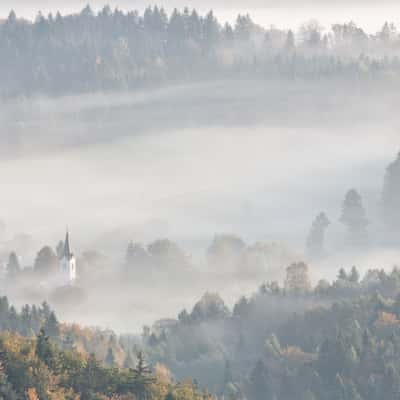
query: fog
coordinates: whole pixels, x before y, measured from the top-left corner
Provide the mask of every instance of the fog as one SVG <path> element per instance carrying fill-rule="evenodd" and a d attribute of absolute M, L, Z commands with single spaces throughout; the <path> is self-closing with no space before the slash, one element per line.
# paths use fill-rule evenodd
<path fill-rule="evenodd" d="M 238 1 L 168 0 L 164 10 L 140 0 L 109 0 L 115 11 L 96 0 L 91 5 L 94 12 L 82 0 L 3 0 L 0 7 L 0 351 L 6 363 L 0 363 L 0 398 L 76 397 L 84 399 L 191 400 L 195 399 L 276 400 L 346 398 L 372 400 L 397 398 L 400 381 L 400 204 L 400 32 L 393 18 L 400 10 L 395 0 L 378 5 L 372 0 L 332 1 L 251 0 L 244 5 Z"/>
<path fill-rule="evenodd" d="M 339 213 L 339 206 L 345 191 L 354 186 L 368 197 L 373 205 L 379 199 L 385 167 L 395 154 L 398 146 L 397 121 L 392 119 L 390 107 L 375 106 L 376 99 L 364 98 L 363 92 L 349 94 L 345 87 L 324 97 L 313 83 L 308 86 L 296 84 L 286 88 L 274 83 L 246 82 L 221 82 L 166 89 L 145 93 L 114 95 L 90 95 L 66 98 L 11 101 L 2 107 L 1 117 L 6 127 L 1 135 L 10 146 L 3 154 L 1 177 L 4 189 L 2 199 L 8 225 L 15 229 L 39 233 L 47 240 L 68 224 L 78 237 L 83 225 L 85 230 L 84 237 L 122 225 L 143 224 L 149 221 L 162 221 L 162 233 L 185 241 L 189 237 L 210 236 L 216 231 L 236 232 L 250 240 L 295 238 L 301 236 L 313 214 L 321 209 Z M 396 95 L 391 92 L 379 94 L 387 105 L 387 98 L 394 105 Z"/>
<path fill-rule="evenodd" d="M 130 287 L 119 291 L 109 285 L 113 278 L 98 284 L 95 269 L 89 286 L 94 290 L 83 304 L 59 308 L 61 317 L 68 320 L 109 327 L 121 332 L 139 331 L 141 326 L 164 317 L 175 317 L 182 308 L 191 306 L 206 290 L 217 290 L 231 306 L 242 294 L 250 294 L 264 281 L 282 278 L 289 262 L 305 259 L 305 242 L 312 220 L 319 211 L 326 211 L 332 223 L 327 239 L 327 258 L 310 263 L 313 281 L 334 277 L 339 267 L 357 265 L 361 271 L 376 267 L 391 268 L 398 260 L 398 251 L 389 247 L 380 249 L 379 205 L 385 168 L 395 157 L 400 147 L 398 134 L 399 122 L 392 110 L 399 101 L 395 88 L 370 84 L 350 89 L 343 83 L 333 82 L 320 84 L 299 82 L 219 81 L 124 94 L 94 94 L 66 97 L 4 100 L 0 112 L 3 147 L 0 174 L 2 184 L 1 209 L 7 228 L 4 251 L 19 250 L 23 266 L 32 266 L 36 251 L 45 244 L 53 246 L 64 236 L 65 226 L 69 227 L 73 249 L 78 256 L 88 250 L 96 250 L 107 257 L 107 275 L 115 278 L 130 240 L 146 244 L 158 238 L 168 238 L 176 242 L 192 260 L 190 269 L 165 271 L 152 282 L 139 274 Z M 289 251 L 268 270 L 258 269 L 242 271 L 212 270 L 206 264 L 205 253 L 214 235 L 219 233 L 233 233 L 243 238 L 248 245 L 258 242 L 284 244 Z M 375 244 L 367 250 L 352 252 L 341 251 L 343 229 L 338 221 L 344 194 L 353 186 L 361 193 L 371 223 L 369 230 Z M 28 249 L 20 250 L 13 237 L 22 232 L 29 234 L 32 239 Z M 13 298 L 18 302 L 26 301 L 26 296 Z M 119 304 L 119 315 L 115 314 L 115 303 Z"/>

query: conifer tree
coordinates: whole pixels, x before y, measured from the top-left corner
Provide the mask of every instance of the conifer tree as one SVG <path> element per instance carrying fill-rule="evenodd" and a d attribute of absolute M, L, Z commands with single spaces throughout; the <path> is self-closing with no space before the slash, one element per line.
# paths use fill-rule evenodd
<path fill-rule="evenodd" d="M 350 282 L 354 283 L 358 283 L 360 278 L 360 275 L 356 267 L 354 266 L 353 266 L 350 273 L 349 280 Z"/>
<path fill-rule="evenodd" d="M 133 370 L 134 382 L 137 396 L 139 400 L 147 400 L 149 396 L 150 384 L 154 382 L 154 378 L 151 371 L 150 367 L 146 363 L 143 352 L 139 351 L 137 358 L 138 360 L 136 366 Z"/>
<path fill-rule="evenodd" d="M 7 265 L 7 276 L 11 279 L 15 279 L 21 271 L 21 268 L 20 263 L 17 256 L 15 252 L 11 252 L 9 256 L 8 262 Z"/>
<path fill-rule="evenodd" d="M 382 214 L 384 222 L 389 230 L 400 231 L 400 153 L 399 151 L 397 158 L 387 167 L 384 182 L 382 197 Z"/>
<path fill-rule="evenodd" d="M 293 50 L 295 47 L 295 38 L 292 30 L 289 30 L 286 37 L 285 46 L 286 50 Z"/>
<path fill-rule="evenodd" d="M 41 360 L 47 365 L 51 365 L 53 357 L 53 349 L 48 336 L 45 333 L 44 329 L 42 328 L 39 333 L 37 337 L 36 344 L 36 353 L 37 357 Z"/>
<path fill-rule="evenodd" d="M 340 268 L 337 279 L 339 280 L 346 281 L 348 280 L 348 277 L 346 272 L 344 268 Z"/>
<path fill-rule="evenodd" d="M 365 244 L 367 240 L 367 233 L 366 229 L 369 223 L 366 217 L 365 209 L 364 209 L 361 197 L 357 191 L 351 188 L 347 193 L 343 202 L 342 209 L 342 214 L 340 220 L 347 228 L 349 233 L 349 238 L 350 244 Z"/>
<path fill-rule="evenodd" d="M 55 314 L 52 310 L 45 322 L 44 326 L 43 327 L 45 334 L 54 340 L 55 339 L 59 338 L 60 332 L 59 328 L 59 324 Z"/>

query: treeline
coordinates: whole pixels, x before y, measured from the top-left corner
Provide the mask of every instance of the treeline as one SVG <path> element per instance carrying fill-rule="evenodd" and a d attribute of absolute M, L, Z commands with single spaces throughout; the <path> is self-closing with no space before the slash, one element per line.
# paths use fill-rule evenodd
<path fill-rule="evenodd" d="M 157 85 L 164 82 L 248 76 L 266 78 L 284 77 L 289 78 L 354 77 L 399 76 L 400 64 L 397 54 L 400 48 L 400 38 L 395 26 L 386 22 L 381 31 L 371 36 L 353 23 L 335 24 L 328 33 L 315 21 L 302 26 L 298 32 L 281 30 L 274 27 L 264 28 L 254 23 L 248 15 L 239 15 L 234 25 L 220 23 L 211 11 L 204 16 L 198 14 L 196 10 L 175 10 L 168 16 L 162 7 L 148 7 L 142 15 L 136 11 L 124 12 L 105 7 L 96 15 L 89 6 L 77 14 L 63 16 L 59 14 L 44 16 L 39 12 L 34 22 L 18 19 L 13 10 L 0 27 L 0 73 L 1 79 L 0 94 L 4 96 L 29 95 L 37 93 L 62 94 L 98 90 L 127 89 L 150 85 Z"/>
<path fill-rule="evenodd" d="M 379 295 L 371 295 L 351 303 L 340 302 L 333 305 L 330 309 L 318 308 L 307 312 L 303 315 L 294 317 L 281 327 L 279 334 L 270 336 L 266 341 L 261 356 L 248 376 L 247 391 L 253 399 L 323 399 L 370 400 L 382 398 L 394 400 L 398 398 L 400 379 L 400 365 L 398 361 L 400 350 L 399 298 L 385 298 Z"/>
<path fill-rule="evenodd" d="M 19 310 L 10 304 L 7 296 L 0 297 L 0 298 L 0 332 L 12 332 L 24 337 L 32 339 L 42 331 L 51 341 L 54 344 L 63 350 L 76 350 L 87 356 L 91 354 L 95 355 L 96 359 L 109 367 L 123 366 L 127 368 L 133 368 L 138 359 L 138 355 L 141 351 L 140 342 L 136 340 L 134 343 L 128 346 L 122 346 L 116 334 L 112 331 L 95 328 L 87 328 L 74 324 L 60 323 L 55 313 L 45 301 L 39 306 L 26 304 Z"/>
<path fill-rule="evenodd" d="M 189 373 L 198 377 L 201 383 L 211 388 L 221 395 L 232 398 L 291 400 L 295 398 L 307 400 L 356 399 L 397 399 L 400 380 L 400 296 L 400 272 L 396 267 L 389 274 L 382 270 L 370 270 L 362 278 L 355 267 L 348 271 L 341 269 L 335 282 L 320 281 L 313 289 L 309 284 L 308 269 L 301 263 L 290 265 L 284 288 L 274 282 L 265 284 L 250 298 L 242 297 L 230 311 L 217 294 L 207 294 L 196 304 L 191 312 L 182 311 L 175 322 L 170 320 L 160 322 L 144 332 L 146 350 L 152 359 L 161 361 L 170 367 L 175 375 Z"/>
<path fill-rule="evenodd" d="M 19 312 L 9 303 L 7 297 L 0 297 L 0 399 L 9 400 L 59 400 L 63 399 L 84 400 L 160 400 L 189 399 L 198 400 L 211 399 L 211 395 L 200 391 L 195 383 L 189 380 L 176 382 L 168 368 L 157 362 L 152 366 L 148 365 L 138 342 L 130 349 L 121 346 L 117 337 L 113 332 L 59 323 L 56 316 L 47 303 L 43 303 L 40 307 L 25 305 Z"/>
<path fill-rule="evenodd" d="M 362 197 L 356 189 L 351 189 L 345 194 L 341 209 L 341 213 L 339 221 L 345 228 L 347 232 L 345 240 L 346 245 L 353 248 L 360 248 L 373 244 L 374 240 L 381 243 L 394 244 L 398 245 L 398 237 L 400 230 L 400 153 L 398 153 L 397 158 L 387 166 L 384 176 L 383 188 L 378 208 L 379 221 L 371 221 L 368 217 L 367 212 L 364 206 Z M 326 231 L 332 223 L 325 212 L 321 212 L 314 218 L 306 243 L 307 249 L 310 256 L 315 257 L 319 257 L 325 255 L 326 251 L 325 246 L 325 239 Z M 368 227 L 375 224 L 375 230 L 380 231 L 380 237 L 372 238 L 368 231 Z"/>
<path fill-rule="evenodd" d="M 400 152 L 395 159 L 389 163 L 384 173 L 380 199 L 372 213 L 377 217 L 374 221 L 370 219 L 361 194 L 354 188 L 346 192 L 342 203 L 338 221 L 345 228 L 342 243 L 334 250 L 352 249 L 363 250 L 378 244 L 399 245 L 400 221 Z M 169 239 L 157 239 L 146 245 L 132 241 L 128 244 L 118 269 L 109 269 L 110 260 L 105 255 L 95 251 L 86 251 L 77 258 L 78 283 L 84 286 L 86 281 L 90 287 L 93 279 L 102 280 L 108 272 L 128 283 L 139 276 L 143 278 L 156 275 L 162 271 L 178 270 L 182 273 L 189 272 L 194 263 L 190 256 L 176 243 Z M 293 252 L 282 244 L 257 242 L 251 245 L 246 244 L 240 237 L 230 234 L 220 234 L 215 236 L 206 251 L 207 265 L 213 270 L 223 272 L 251 271 L 257 273 L 273 270 L 295 258 Z M 21 255 L 13 251 L 7 257 L 5 277 L 14 288 L 16 282 L 22 283 L 31 280 L 37 283 L 49 282 L 57 274 L 64 244 L 61 240 L 54 248 L 46 245 L 38 251 L 31 268 L 21 266 Z M 327 256 L 329 250 L 326 245 L 326 233 L 333 222 L 325 212 L 319 212 L 314 219 L 305 242 L 307 253 L 312 259 Z M 68 291 L 77 299 L 85 295 L 76 288 Z"/>
<path fill-rule="evenodd" d="M 26 305 L 18 312 L 14 306 L 10 304 L 7 297 L 0 297 L 0 331 L 9 331 L 16 332 L 24 336 L 36 336 L 42 328 L 45 329 L 46 333 L 54 337 L 59 333 L 58 322 L 54 313 L 50 308 L 48 304 L 44 302 L 41 306 L 38 307 L 34 305 L 32 306 Z"/>
<path fill-rule="evenodd" d="M 218 294 L 206 293 L 190 311 L 182 310 L 176 319 L 161 320 L 143 330 L 142 340 L 129 336 L 116 337 L 113 333 L 89 330 L 61 324 L 47 304 L 37 307 L 24 306 L 19 312 L 9 305 L 6 298 L 1 298 L 1 316 L 0 359 L 2 366 L 0 377 L 0 394 L 7 399 L 167 399 L 209 398 L 197 387 L 206 387 L 213 393 L 233 399 L 267 400 L 316 399 L 374 400 L 385 394 L 385 399 L 396 399 L 400 375 L 400 271 L 395 267 L 390 273 L 380 269 L 370 270 L 362 277 L 355 266 L 348 270 L 341 269 L 333 282 L 322 280 L 312 287 L 308 266 L 302 262 L 289 265 L 283 287 L 276 282 L 266 282 L 252 297 L 243 297 L 230 309 Z M 191 382 L 176 384 L 172 377 L 180 381 L 189 376 L 198 379 L 199 385 Z M 102 357 L 93 355 L 96 348 L 104 348 Z M 152 369 L 146 366 L 143 353 L 149 359 Z"/>
<path fill-rule="evenodd" d="M 151 370 L 140 352 L 137 365 L 133 368 L 128 369 L 108 368 L 98 362 L 94 355 L 85 356 L 74 350 L 61 350 L 49 340 L 42 329 L 36 339 L 26 339 L 12 333 L 1 333 L 0 338 L 0 398 L 7 400 L 134 400 L 172 400 L 176 399 L 189 400 L 212 399 L 209 394 L 201 392 L 192 382 L 174 383 L 167 369 L 160 366 L 155 371 Z"/>
<path fill-rule="evenodd" d="M 398 398 L 400 379 L 400 365 L 398 361 L 400 352 L 400 344 L 399 297 L 386 297 L 377 294 L 364 297 L 354 302 L 340 302 L 335 304 L 328 310 L 321 308 L 306 312 L 303 316 L 295 316 L 282 327 L 278 336 L 271 336 L 266 342 L 263 355 L 249 375 L 250 390 L 254 399 L 267 399 L 277 395 L 279 399 L 322 399 L 370 400 L 382 398 L 393 400 Z"/>

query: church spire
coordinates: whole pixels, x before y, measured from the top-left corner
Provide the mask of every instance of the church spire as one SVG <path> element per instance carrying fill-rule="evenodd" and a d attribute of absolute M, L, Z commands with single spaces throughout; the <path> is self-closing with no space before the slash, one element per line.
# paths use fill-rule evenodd
<path fill-rule="evenodd" d="M 69 233 L 67 228 L 65 241 L 64 244 L 64 254 L 63 254 L 65 258 L 70 259 L 72 255 L 70 250 L 69 237 Z"/>

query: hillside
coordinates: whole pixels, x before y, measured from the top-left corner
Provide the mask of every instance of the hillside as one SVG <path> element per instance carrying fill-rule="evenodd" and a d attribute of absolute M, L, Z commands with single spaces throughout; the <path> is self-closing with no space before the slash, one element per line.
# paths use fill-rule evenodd
<path fill-rule="evenodd" d="M 360 399 L 377 400 L 381 398 L 397 399 L 400 382 L 400 307 L 400 274 L 396 267 L 389 275 L 382 270 L 371 270 L 361 279 L 355 267 L 348 273 L 342 269 L 334 282 L 321 281 L 312 290 L 308 284 L 308 279 L 301 265 L 297 264 L 288 269 L 291 273 L 296 267 L 300 275 L 296 277 L 296 286 L 287 280 L 284 288 L 275 283 L 262 285 L 257 293 L 250 298 L 241 298 L 230 312 L 217 294 L 207 294 L 196 304 L 191 313 L 182 310 L 175 324 L 170 323 L 162 328 L 158 324 L 146 336 L 146 351 L 152 360 L 158 360 L 168 365 L 177 377 L 192 373 L 204 384 L 220 395 L 256 400 L 275 399 L 284 400 L 305 399 Z"/>
<path fill-rule="evenodd" d="M 334 282 L 320 281 L 314 288 L 310 285 L 308 267 L 301 262 L 288 267 L 284 286 L 271 282 L 263 284 L 253 296 L 239 299 L 231 311 L 217 293 L 206 293 L 194 306 L 190 312 L 183 310 L 177 318 L 157 321 L 152 327 L 144 327 L 142 338 L 126 335 L 119 337 L 112 332 L 59 323 L 54 313 L 45 302 L 41 307 L 26 306 L 18 313 L 3 296 L 0 302 L 1 354 L 3 389 L 5 399 L 24 399 L 29 392 L 29 399 L 130 399 L 136 398 L 157 399 L 171 398 L 188 399 L 206 395 L 199 392 L 199 386 L 216 396 L 234 399 L 267 400 L 317 399 L 378 400 L 383 392 L 388 400 L 396 399 L 400 382 L 400 272 L 396 267 L 389 273 L 379 270 L 371 270 L 361 278 L 355 266 L 349 272 L 341 268 Z M 144 387 L 138 375 L 146 373 Z M 151 368 L 144 367 L 146 358 L 150 361 Z"/>
<path fill-rule="evenodd" d="M 74 350 L 61 350 L 51 342 L 42 329 L 36 339 L 28 339 L 14 333 L 1 333 L 0 338 L 0 359 L 1 363 L 0 378 L 0 398 L 6 400 L 104 400 L 111 399 L 115 400 L 144 399 L 203 399 L 211 397 L 199 391 L 194 384 L 188 381 L 183 383 L 173 383 L 168 370 L 161 365 L 157 365 L 153 373 L 146 364 L 140 352 L 139 360 L 135 368 L 131 369 L 106 368 L 97 361 L 94 355 L 85 356 Z"/>
<path fill-rule="evenodd" d="M 385 23 L 380 31 L 371 36 L 353 22 L 333 25 L 330 32 L 324 32 L 319 23 L 314 21 L 300 27 L 299 33 L 274 27 L 264 28 L 254 23 L 249 15 L 238 15 L 234 26 L 217 20 L 212 11 L 202 16 L 194 9 L 175 10 L 169 15 L 160 7 L 148 7 L 142 15 L 136 9 L 126 12 L 106 6 L 97 14 L 88 6 L 79 13 L 63 16 L 59 13 L 45 17 L 39 12 L 34 22 L 20 20 L 12 10 L 6 21 L 0 25 L 0 57 L 4 61 L 0 68 L 1 75 L 5 77 L 0 87 L 0 96 L 29 96 L 33 94 L 66 94 L 106 90 L 126 90 L 177 82 L 190 82 L 220 78 L 247 78 L 274 79 L 281 77 L 291 80 L 298 79 L 342 78 L 354 80 L 358 79 L 393 78 L 398 81 L 399 65 L 397 56 L 399 39 L 395 26 Z"/>

